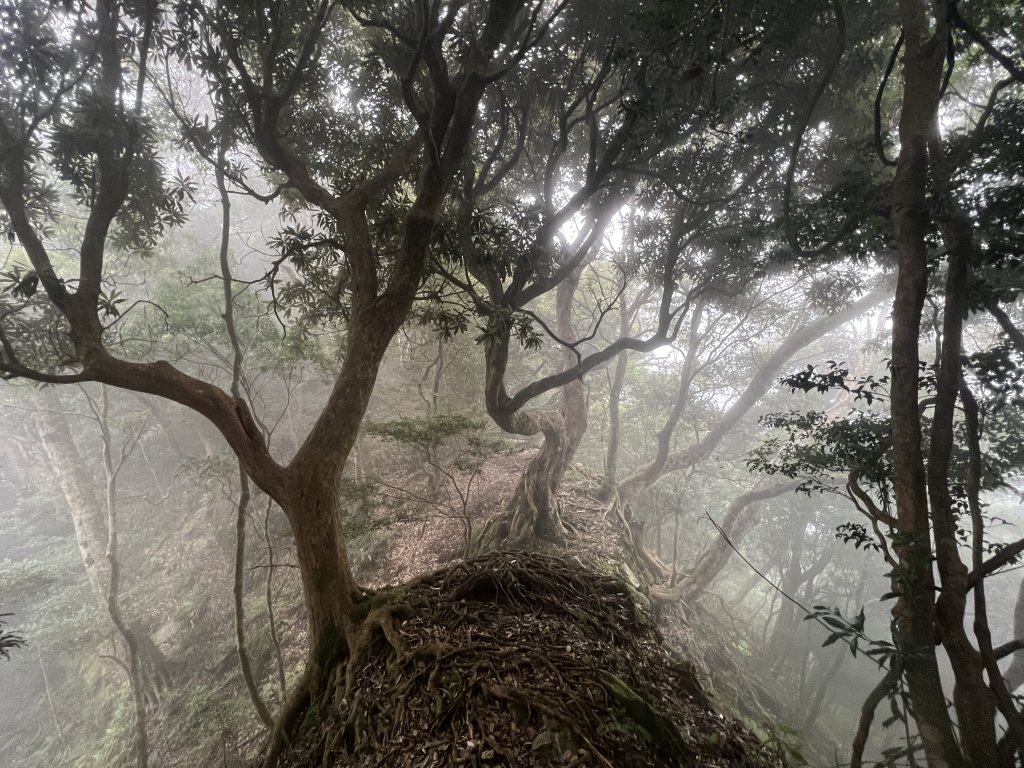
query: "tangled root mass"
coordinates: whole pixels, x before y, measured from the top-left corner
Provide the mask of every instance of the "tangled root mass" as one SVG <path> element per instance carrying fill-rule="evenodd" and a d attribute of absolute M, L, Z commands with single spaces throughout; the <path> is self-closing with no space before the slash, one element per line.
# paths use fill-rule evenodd
<path fill-rule="evenodd" d="M 626 768 L 657 766 L 770 768 L 783 765 L 781 758 L 737 722 L 717 714 L 690 668 L 667 652 L 654 622 L 638 606 L 626 583 L 563 559 L 527 552 L 503 552 L 476 557 L 375 597 L 396 608 L 383 631 L 366 633 L 365 647 L 356 650 L 329 696 L 307 714 L 303 733 L 283 761 L 292 768 L 319 766 L 390 768 L 448 766 L 592 766 Z"/>

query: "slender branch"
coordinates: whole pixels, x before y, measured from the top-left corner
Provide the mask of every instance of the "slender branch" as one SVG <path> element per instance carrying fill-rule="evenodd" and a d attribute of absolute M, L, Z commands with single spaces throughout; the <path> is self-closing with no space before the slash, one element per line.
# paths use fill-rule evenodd
<path fill-rule="evenodd" d="M 952 5 L 952 19 L 955 25 L 967 32 L 968 36 L 978 44 L 991 56 L 998 61 L 1014 80 L 1020 83 L 1024 83 L 1024 68 L 1015 63 L 1011 57 L 1001 51 L 970 22 L 960 12 L 958 5 L 955 1 Z"/>
<path fill-rule="evenodd" d="M 985 583 L 982 578 L 974 586 L 974 631 L 990 687 L 995 697 L 999 710 L 1007 721 L 1009 735 L 1019 752 L 1024 753 L 1024 720 L 1008 689 L 992 645 L 991 631 L 988 622 Z M 974 395 L 962 382 L 959 388 L 967 429 L 969 457 L 967 487 L 968 504 L 972 525 L 972 566 L 976 571 L 981 567 L 984 542 L 984 524 L 980 498 L 982 467 L 980 444 L 979 406 Z"/>
<path fill-rule="evenodd" d="M 992 653 L 996 659 L 1002 659 L 1016 652 L 1024 649 L 1024 638 L 1018 638 L 993 648 Z"/>
<path fill-rule="evenodd" d="M 259 718 L 268 729 L 273 727 L 274 721 L 269 709 L 261 696 L 253 673 L 245 638 L 244 593 L 244 576 L 247 516 L 252 494 L 248 475 L 244 464 L 239 457 L 237 464 L 240 489 L 235 518 L 235 541 L 233 583 L 233 600 L 236 650 L 240 669 L 247 691 Z M 224 170 L 226 163 L 226 145 L 221 142 L 214 171 L 222 212 L 219 258 L 222 278 L 224 309 L 222 317 L 232 350 L 231 396 L 242 403 L 242 392 L 241 383 L 244 357 L 234 317 L 234 299 L 230 259 L 230 239 L 231 207 Z"/>
<path fill-rule="evenodd" d="M 981 580 L 991 575 L 1004 566 L 1016 561 L 1019 555 L 1024 552 L 1024 537 L 1003 547 L 994 555 L 972 571 L 967 578 L 967 586 L 970 590 Z"/>
<path fill-rule="evenodd" d="M 885 166 L 897 166 L 896 161 L 889 158 L 886 154 L 882 134 L 882 102 L 888 82 L 903 44 L 903 36 L 902 31 L 894 46 L 874 100 L 874 143 L 877 156 Z"/>

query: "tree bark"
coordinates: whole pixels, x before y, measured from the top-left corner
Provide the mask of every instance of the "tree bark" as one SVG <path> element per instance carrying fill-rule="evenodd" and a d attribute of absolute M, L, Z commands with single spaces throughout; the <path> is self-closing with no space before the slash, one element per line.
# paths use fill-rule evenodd
<path fill-rule="evenodd" d="M 921 316 L 927 285 L 927 254 L 925 238 L 928 224 L 928 150 L 930 140 L 937 135 L 937 114 L 940 82 L 948 29 L 944 19 L 929 19 L 927 5 L 916 0 L 900 0 L 905 47 L 903 100 L 899 128 L 901 150 L 893 186 L 892 219 L 895 232 L 898 278 L 893 313 L 891 416 L 893 432 L 893 479 L 900 539 L 895 549 L 900 563 L 894 574 L 894 589 L 900 596 L 893 611 L 898 627 L 909 691 L 927 760 L 931 768 L 960 768 L 965 764 L 952 729 L 935 653 L 935 586 L 932 571 L 929 514 L 918 399 L 919 345 Z"/>
<path fill-rule="evenodd" d="M 100 604 L 105 604 L 107 586 L 109 582 L 109 567 L 105 555 L 107 537 L 105 516 L 95 492 L 96 482 L 80 454 L 64 416 L 55 412 L 56 402 L 53 398 L 37 399 L 38 410 L 35 421 L 40 443 L 47 458 L 53 476 L 65 499 L 75 532 L 79 552 L 91 590 Z"/>
<path fill-rule="evenodd" d="M 943 312 L 942 345 L 936 381 L 935 402 L 927 467 L 928 493 L 934 532 L 936 563 L 942 589 L 936 604 L 936 618 L 943 646 L 951 663 L 955 679 L 953 698 L 961 733 L 961 744 L 966 762 L 971 765 L 996 765 L 998 758 L 995 725 L 995 697 L 986 682 L 983 658 L 966 634 L 965 621 L 969 589 L 968 569 L 960 557 L 954 502 L 950 488 L 951 457 L 955 440 L 954 429 L 955 408 L 962 381 L 961 363 L 963 320 L 966 313 L 971 250 L 973 246 L 969 221 L 952 199 L 947 189 L 938 189 L 940 229 L 950 254 Z M 977 537 L 979 565 L 983 522 L 980 513 L 974 523 L 974 533 Z M 945 187 L 945 174 L 933 171 L 936 187 Z M 934 145 L 932 153 L 939 156 L 941 149 Z"/>
<path fill-rule="evenodd" d="M 471 548 L 475 553 L 498 548 L 529 548 L 541 541 L 563 541 L 568 533 L 559 514 L 558 489 L 588 427 L 588 414 L 585 389 L 581 377 L 562 386 L 559 391 L 559 408 L 555 411 L 520 411 L 507 415 L 492 408 L 492 415 L 498 425 L 508 432 L 525 435 L 542 434 L 543 443 L 521 477 L 504 512 L 488 520 L 477 535 Z M 559 284 L 556 293 L 556 323 L 558 336 L 563 342 L 572 343 L 577 338 L 572 323 L 572 306 L 582 269 L 577 268 Z M 492 357 L 488 355 L 488 390 L 499 386 L 504 375 L 504 365 L 490 365 Z M 507 362 L 510 329 L 505 328 L 496 350 L 498 356 Z M 577 359 L 572 349 L 564 348 L 562 360 L 565 370 L 577 364 Z"/>

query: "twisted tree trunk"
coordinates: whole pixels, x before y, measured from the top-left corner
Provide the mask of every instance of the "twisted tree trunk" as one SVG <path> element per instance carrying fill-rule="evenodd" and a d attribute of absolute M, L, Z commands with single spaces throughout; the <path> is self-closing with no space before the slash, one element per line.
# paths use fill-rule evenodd
<path fill-rule="evenodd" d="M 542 445 L 527 467 L 504 511 L 488 520 L 478 533 L 470 548 L 475 553 L 500 548 L 530 548 L 541 540 L 562 541 L 570 534 L 560 516 L 558 494 L 561 483 L 588 427 L 586 394 L 582 379 L 576 378 L 559 389 L 559 409 L 547 411 L 522 410 L 507 414 L 494 406 L 498 398 L 488 396 L 489 411 L 497 424 L 507 432 L 523 435 L 543 435 Z M 562 341 L 571 344 L 576 338 L 571 319 L 572 302 L 580 279 L 581 269 L 576 269 L 558 285 L 556 300 L 557 333 Z M 506 326 L 488 351 L 487 379 L 489 395 L 501 386 L 508 355 L 511 329 Z M 563 368 L 571 368 L 577 361 L 574 351 L 567 347 L 562 354 Z"/>

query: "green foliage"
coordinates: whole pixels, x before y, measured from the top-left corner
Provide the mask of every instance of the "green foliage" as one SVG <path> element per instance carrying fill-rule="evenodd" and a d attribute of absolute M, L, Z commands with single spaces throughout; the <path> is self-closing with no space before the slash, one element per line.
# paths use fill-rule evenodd
<path fill-rule="evenodd" d="M 869 407 L 876 398 L 884 397 L 889 380 L 888 375 L 876 379 L 870 375 L 852 379 L 849 370 L 844 363 L 828 360 L 825 371 L 821 372 L 811 363 L 803 370 L 781 378 L 780 383 L 792 391 L 827 393 L 836 389 L 852 394 L 855 402 L 862 400 Z"/>
<path fill-rule="evenodd" d="M 812 766 L 805 757 L 801 745 L 802 738 L 800 732 L 782 722 L 771 720 L 760 723 L 748 723 L 752 730 L 756 733 L 763 743 L 785 757 L 787 768 L 802 768 Z"/>
<path fill-rule="evenodd" d="M 120 209 L 112 244 L 123 250 L 144 251 L 155 246 L 167 228 L 182 225 L 186 218 L 186 206 L 195 200 L 196 185 L 193 180 L 180 176 L 169 182 L 165 177 L 163 167 L 156 154 L 157 140 L 154 128 L 148 120 L 126 113 L 122 110 L 111 112 L 106 101 L 86 93 L 65 113 L 54 128 L 51 144 L 53 167 L 61 180 L 69 184 L 79 205 L 89 206 L 97 191 L 97 158 L 110 141 L 119 146 L 131 146 L 134 163 L 130 171 L 134 189 Z"/>
<path fill-rule="evenodd" d="M 8 624 L 2 618 L 14 615 L 9 613 L 0 613 L 0 656 L 6 659 L 10 659 L 10 651 L 16 649 L 23 647 L 26 643 L 23 637 L 16 631 L 6 630 L 2 628 Z"/>
<path fill-rule="evenodd" d="M 976 274 L 979 279 L 972 287 L 972 305 L 978 309 L 990 298 L 995 297 L 1002 301 L 1014 301 L 1024 287 L 1024 190 L 1019 182 L 1024 172 L 1024 142 L 1022 138 L 1024 122 L 1024 98 L 1018 92 L 998 101 L 983 129 L 972 137 L 958 138 L 962 142 L 973 141 L 985 151 L 973 154 L 971 162 L 958 169 L 958 193 L 962 195 L 976 215 L 975 229 L 978 242 Z M 1000 23 L 1021 25 L 1019 20 Z"/>
<path fill-rule="evenodd" d="M 30 299 L 36 292 L 39 280 L 34 270 L 27 269 L 15 264 L 12 269 L 0 273 L 0 285 L 4 285 L 3 292 L 8 293 L 15 298 Z"/>
<path fill-rule="evenodd" d="M 856 550 L 862 547 L 867 551 L 881 551 L 881 545 L 863 524 L 850 521 L 846 521 L 836 527 L 836 537 L 846 543 L 853 543 Z"/>
<path fill-rule="evenodd" d="M 750 451 L 747 463 L 752 470 L 802 479 L 801 491 L 835 491 L 835 476 L 854 472 L 862 479 L 873 484 L 882 494 L 887 494 L 891 481 L 891 426 L 887 417 L 867 411 L 851 411 L 845 418 L 837 419 L 818 411 L 767 414 L 759 422 L 766 427 L 783 432 L 782 436 L 768 437 Z"/>
<path fill-rule="evenodd" d="M 405 418 L 384 422 L 367 422 L 364 426 L 364 431 L 368 434 L 389 441 L 401 443 L 421 448 L 434 448 L 454 437 L 466 435 L 471 432 L 478 432 L 486 427 L 486 422 L 461 413 L 438 414 L 426 419 Z"/>
<path fill-rule="evenodd" d="M 888 669 L 894 662 L 899 650 L 893 643 L 872 639 L 865 634 L 865 614 L 862 607 L 852 620 L 844 617 L 839 609 L 816 604 L 809 613 L 804 616 L 804 621 L 815 621 L 830 631 L 821 647 L 826 647 L 840 641 L 845 643 L 854 657 L 860 652 L 872 660 L 880 667 Z"/>

